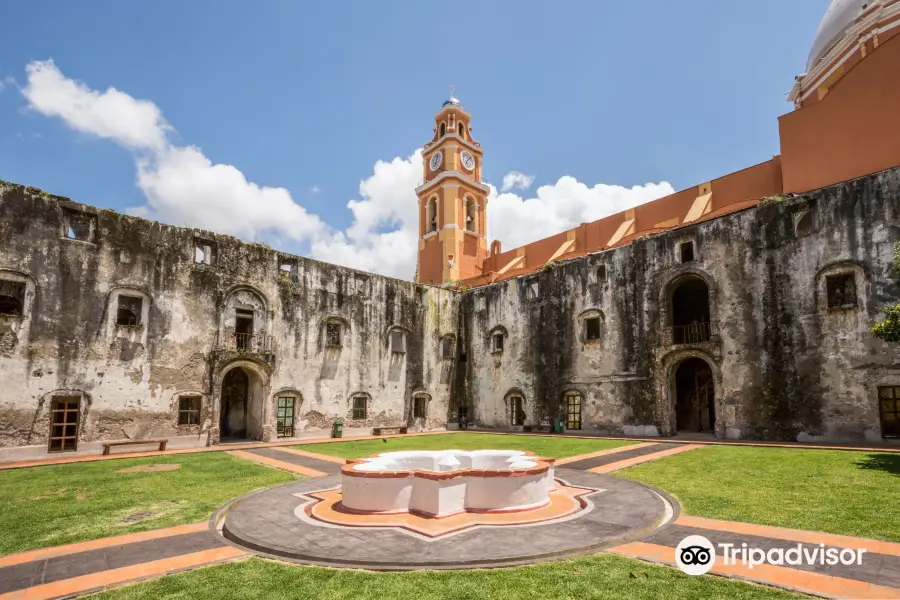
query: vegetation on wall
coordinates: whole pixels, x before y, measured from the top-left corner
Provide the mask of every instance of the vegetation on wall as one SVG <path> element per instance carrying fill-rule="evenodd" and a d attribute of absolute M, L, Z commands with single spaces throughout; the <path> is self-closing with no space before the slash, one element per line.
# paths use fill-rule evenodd
<path fill-rule="evenodd" d="M 878 338 L 890 342 L 900 343 L 900 303 L 898 303 L 884 308 L 885 319 L 875 324 L 871 330 Z M 894 272 L 900 277 L 900 242 L 894 243 Z"/>

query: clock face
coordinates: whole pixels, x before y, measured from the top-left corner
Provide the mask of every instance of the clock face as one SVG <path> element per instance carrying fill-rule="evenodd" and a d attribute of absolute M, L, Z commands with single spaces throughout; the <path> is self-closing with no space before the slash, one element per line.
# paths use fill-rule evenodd
<path fill-rule="evenodd" d="M 462 165 L 466 170 L 471 171 L 474 169 L 475 164 L 475 160 L 472 154 L 467 151 L 463 151 L 460 155 Z"/>
<path fill-rule="evenodd" d="M 433 171 L 437 170 L 441 166 L 442 160 L 442 152 L 438 151 L 430 158 L 430 169 Z"/>

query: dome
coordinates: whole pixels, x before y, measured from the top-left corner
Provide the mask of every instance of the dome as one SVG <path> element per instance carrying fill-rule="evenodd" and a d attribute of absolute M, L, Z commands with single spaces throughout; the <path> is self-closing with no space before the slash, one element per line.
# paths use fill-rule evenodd
<path fill-rule="evenodd" d="M 452 96 L 442 104 L 442 107 L 452 104 L 462 107 L 458 99 Z"/>
<path fill-rule="evenodd" d="M 876 3 L 877 0 L 832 0 L 819 26 L 809 54 L 807 65 L 807 73 L 811 70 L 822 56 L 828 52 L 834 44 L 840 40 L 843 35 L 854 23 L 859 14 L 870 5 Z"/>

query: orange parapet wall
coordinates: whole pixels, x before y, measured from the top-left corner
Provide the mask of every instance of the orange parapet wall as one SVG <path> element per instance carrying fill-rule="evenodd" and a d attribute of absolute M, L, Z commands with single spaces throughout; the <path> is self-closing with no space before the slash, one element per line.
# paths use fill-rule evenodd
<path fill-rule="evenodd" d="M 779 122 L 785 192 L 799 193 L 820 188 L 900 165 L 900 57 L 900 35 L 894 35 L 875 49 L 840 78 L 822 99 L 781 117 Z"/>
<path fill-rule="evenodd" d="M 623 245 L 645 235 L 707 220 L 755 205 L 760 199 L 782 193 L 782 169 L 780 156 L 768 161 L 630 209 L 503 253 L 487 257 L 483 264 L 483 274 L 464 281 L 471 286 L 478 286 L 533 272 L 548 262 L 573 258 L 594 252 Z"/>

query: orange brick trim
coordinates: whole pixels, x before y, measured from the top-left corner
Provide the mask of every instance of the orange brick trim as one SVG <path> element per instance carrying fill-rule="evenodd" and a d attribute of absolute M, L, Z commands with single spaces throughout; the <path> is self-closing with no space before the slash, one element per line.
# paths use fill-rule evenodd
<path fill-rule="evenodd" d="M 864 549 L 871 553 L 900 556 L 900 544 L 876 540 L 833 534 L 760 525 L 681 515 L 675 522 L 679 525 L 717 531 L 721 531 L 786 540 L 817 545 L 821 543 L 830 546 L 860 550 Z"/>
<path fill-rule="evenodd" d="M 588 470 L 589 472 L 602 474 L 616 471 L 648 462 L 696 449 L 701 447 L 700 445 L 690 444 L 662 451 L 655 453 L 636 457 L 604 465 Z"/>
<path fill-rule="evenodd" d="M 785 567 L 772 565 L 757 565 L 752 569 L 742 565 L 721 565 L 717 556 L 717 563 L 710 572 L 719 575 L 730 576 L 766 584 L 787 588 L 806 593 L 820 596 L 846 598 L 871 599 L 900 598 L 900 589 L 872 584 L 864 582 Z M 668 564 L 675 564 L 675 548 L 641 542 L 633 542 L 609 549 L 611 552 L 635 558 Z"/>
<path fill-rule="evenodd" d="M 359 464 L 365 464 L 365 459 L 347 459 L 345 466 L 340 470 L 343 476 L 366 478 L 397 478 L 416 477 L 436 481 L 447 480 L 465 476 L 484 477 L 521 477 L 546 473 L 554 463 L 556 459 L 536 456 L 532 451 L 524 451 L 525 456 L 537 462 L 536 466 L 516 469 L 460 469 L 442 472 L 438 472 L 419 469 L 415 469 L 392 471 L 357 471 L 353 468 Z M 371 454 L 368 458 L 377 458 L 381 453 Z"/>
<path fill-rule="evenodd" d="M 34 550 L 0 557 L 0 568 L 71 554 L 138 542 L 198 532 L 208 530 L 209 526 L 207 521 L 183 525 L 160 529 L 128 534 Z"/>
<path fill-rule="evenodd" d="M 0 595 L 0 600 L 47 600 L 97 590 L 111 586 L 162 575 L 207 564 L 237 559 L 247 555 L 245 551 L 229 546 L 187 554 L 175 557 L 79 576 Z"/>
<path fill-rule="evenodd" d="M 607 449 L 585 454 L 568 457 L 556 460 L 556 466 L 560 466 L 578 461 L 637 449 L 649 446 L 657 445 L 660 442 L 643 442 L 641 443 L 624 445 L 624 446 Z"/>
<path fill-rule="evenodd" d="M 328 474 L 314 469 L 267 457 L 258 455 L 243 451 L 236 450 L 227 452 L 227 454 L 243 459 L 252 461 L 282 470 L 308 477 L 322 477 Z"/>

